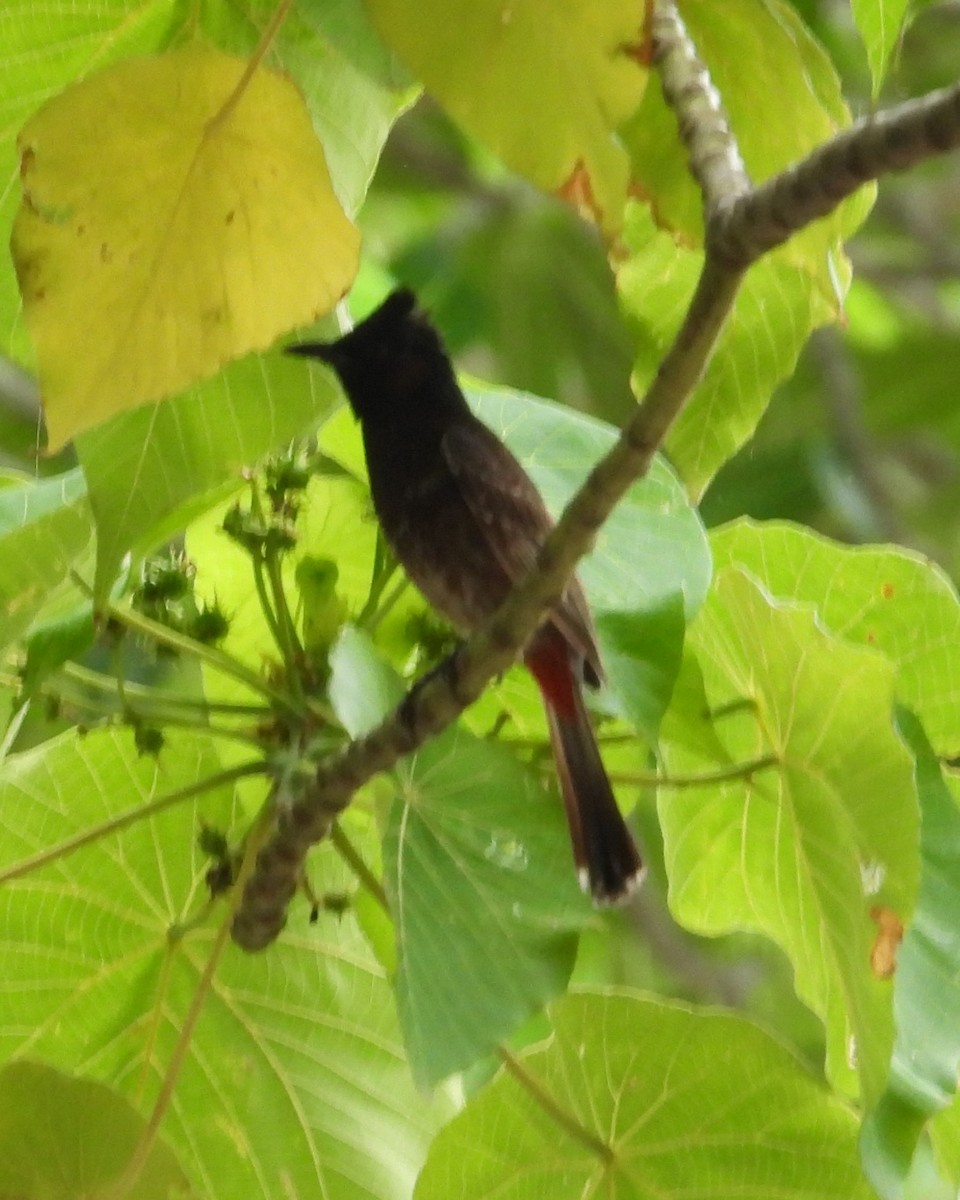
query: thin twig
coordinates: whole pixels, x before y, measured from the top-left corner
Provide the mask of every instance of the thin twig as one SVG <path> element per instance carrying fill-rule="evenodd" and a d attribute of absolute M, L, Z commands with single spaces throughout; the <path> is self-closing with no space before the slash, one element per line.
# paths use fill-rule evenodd
<path fill-rule="evenodd" d="M 0 885 L 6 884 L 70 854 L 93 842 L 154 816 L 180 803 L 218 787 L 255 775 L 271 773 L 266 762 L 258 761 L 230 768 L 123 813 L 19 861 L 0 871 Z"/>
<path fill-rule="evenodd" d="M 743 269 L 820 217 L 827 216 L 865 183 L 902 170 L 960 146 L 960 82 L 918 99 L 911 100 L 863 119 L 814 150 L 804 159 L 737 200 L 708 226 L 708 247 L 711 253 L 735 268 Z"/>

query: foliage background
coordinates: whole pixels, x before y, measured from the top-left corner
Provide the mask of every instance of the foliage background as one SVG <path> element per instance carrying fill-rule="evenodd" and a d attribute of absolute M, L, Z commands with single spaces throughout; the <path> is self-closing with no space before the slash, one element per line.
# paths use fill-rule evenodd
<path fill-rule="evenodd" d="M 471 910 L 418 962 L 416 941 L 395 946 L 374 906 L 309 927 L 303 912 L 268 958 L 227 957 L 205 1008 L 165 1129 L 198 1194 L 277 1194 L 319 1178 L 325 1195 L 482 1195 L 498 1174 L 487 1160 L 506 1127 L 518 1195 L 574 1195 L 595 1164 L 591 1154 L 552 1155 L 556 1127 L 529 1107 L 529 1093 L 503 1074 L 437 1136 L 437 1131 L 493 1069 L 466 1028 L 434 1029 L 455 996 L 429 995 L 427 1026 L 411 1041 L 417 992 L 399 994 L 405 1049 L 388 981 L 399 949 L 411 989 L 466 944 L 487 981 L 471 998 L 515 1045 L 535 1048 L 525 1061 L 572 1110 L 622 1093 L 612 1050 L 643 1032 L 651 1091 L 582 1118 L 629 1138 L 644 1126 L 615 1195 L 643 1194 L 640 1187 L 678 1188 L 675 1157 L 657 1161 L 657 1130 L 644 1127 L 650 1112 L 678 1142 L 709 1195 L 731 1195 L 717 1179 L 717 1158 L 695 1159 L 709 1132 L 731 1150 L 733 1180 L 746 1173 L 763 1196 L 787 1173 L 796 1196 L 868 1194 L 850 1165 L 852 1072 L 823 1030 L 815 946 L 791 944 L 790 956 L 746 897 L 706 919 L 696 880 L 696 846 L 682 846 L 709 800 L 694 789 L 657 811 L 651 790 L 631 783 L 636 821 L 651 863 L 649 884 L 628 911 L 591 922 L 566 886 L 562 829 L 548 827 L 541 852 L 553 875 L 529 942 L 508 938 L 515 958 L 472 930 Z M 654 351 L 651 330 L 624 316 L 601 238 L 569 208 L 511 173 L 430 101 L 415 99 L 413 79 L 377 42 L 360 5 L 298 5 L 279 41 L 283 61 L 321 117 L 320 130 L 339 197 L 364 235 L 361 271 L 350 302 L 360 315 L 396 279 L 414 286 L 463 370 L 619 424 L 632 409 L 631 373 Z M 728 459 L 702 495 L 708 529 L 742 516 L 791 521 L 849 543 L 893 542 L 921 551 L 957 578 L 960 427 L 953 402 L 957 390 L 959 166 L 955 156 L 883 185 L 872 216 L 849 245 L 855 276 L 840 326 L 816 331 L 778 387 L 752 439 Z M 238 819 L 232 789 L 138 825 L 90 856 L 69 859 L 4 890 L 7 975 L 21 982 L 3 1008 L 4 1057 L 26 1055 L 110 1082 L 145 1115 L 202 972 L 209 928 L 176 953 L 165 938 L 171 919 L 181 920 L 202 895 L 205 863 L 195 848 L 173 867 L 163 848 L 195 846 L 195 827 L 203 819 L 228 825 Z M 3 529 L 8 552 L 44 593 L 61 575 L 52 552 L 93 567 L 87 502 L 99 518 L 99 583 L 106 588 L 128 548 L 141 551 L 197 519 L 187 537 L 208 595 L 238 594 L 237 569 L 217 546 L 212 505 L 237 486 L 225 466 L 258 459 L 269 448 L 327 415 L 334 397 L 324 381 L 283 409 L 287 424 L 258 414 L 259 388 L 287 401 L 304 377 L 277 356 L 235 364 L 155 419 L 178 429 L 205 405 L 211 427 L 231 430 L 206 458 L 185 435 L 183 459 L 143 465 L 145 409 L 118 418 L 51 458 L 37 455 L 38 417 L 26 336 L 10 269 L 2 272 L 4 328 L 10 359 L 0 377 L 0 449 L 6 466 L 49 479 L 50 524 L 24 541 L 12 513 Z M 68 723 L 29 718 L 3 781 L 8 860 L 229 763 L 221 748 L 190 734 L 172 771 L 141 758 L 124 731 L 75 736 Z M 784 530 L 782 560 L 791 566 L 785 583 L 742 525 L 712 543 L 715 566 L 726 567 L 680 672 L 680 695 L 718 698 L 727 679 L 749 671 L 748 633 L 765 619 L 771 640 L 807 646 L 814 618 L 769 607 L 755 587 L 817 605 L 843 567 Z M 33 39 L 30 55 L 8 54 L 1 97 L 2 160 L 12 179 L 16 130 L 50 88 L 128 54 L 170 47 L 185 36 L 178 6 L 104 3 L 33 18 L 26 3 L 0 12 L 0 46 Z M 901 719 L 920 772 L 925 834 L 947 859 L 957 813 L 937 757 L 959 751 L 953 731 L 952 600 L 948 588 L 906 564 L 896 586 L 916 589 L 916 687 L 896 694 L 922 712 L 923 726 Z M 800 17 L 828 50 L 853 113 L 954 81 L 957 4 L 919 5 L 877 93 L 859 30 L 844 3 L 796 4 Z M 530 693 L 509 679 L 464 730 L 426 753 L 402 785 L 420 797 L 420 846 L 448 837 L 450 782 L 443 776 L 506 704 L 522 732 L 536 732 Z M 874 1183 L 906 1139 L 888 1194 L 951 1195 L 958 1169 L 947 1126 L 937 1169 L 922 1151 L 905 1183 L 913 1146 L 910 1086 L 886 1095 L 865 1138 L 875 1137 Z M 882 622 L 865 600 L 849 612 L 820 611 L 810 654 L 810 708 L 826 705 L 839 656 L 849 655 L 847 679 L 890 708 L 896 672 L 878 657 L 827 639 L 859 619 L 886 650 Z M 337 643 L 331 697 L 346 728 L 368 724 L 396 697 L 397 682 L 362 637 Z M 362 518 L 365 500 L 354 479 L 333 483 L 315 513 L 310 548 L 339 558 L 345 596 L 357 553 L 348 524 L 335 528 L 330 513 Z M 691 749 L 684 704 L 674 702 L 661 765 L 679 774 L 743 760 L 762 751 L 738 728 L 724 746 Z M 200 6 L 202 33 L 222 49 L 248 53 L 270 5 Z M 884 759 L 873 748 L 845 766 L 877 807 L 912 770 L 891 731 Z M 0 1134 L 6 1147 L 23 1144 L 14 1110 L 45 1109 L 49 1080 L 9 1076 Z M 701 1111 L 661 1084 L 675 1064 L 712 1058 Z M 390 803 L 383 780 L 351 820 L 355 839 L 373 862 L 380 854 L 369 813 Z M 744 1132 L 770 1111 L 784 1114 L 783 1146 L 765 1160 Z M 948 1077 L 955 1047 L 911 1012 L 909 1028 Z M 335 893 L 352 885 L 330 846 L 317 851 L 316 887 Z M 605 990 L 594 1011 L 574 993 L 545 1017 L 529 1014 L 541 1000 L 573 983 Z M 348 423 L 335 417 L 324 429 L 326 449 L 349 466 L 357 450 Z M 111 518 L 136 472 L 117 460 L 136 459 L 147 508 L 121 521 Z M 694 1023 L 685 1004 L 723 1005 L 762 1022 L 778 1040 L 766 1041 L 751 1026 L 715 1012 Z M 749 1060 L 760 1082 L 739 1109 L 723 1075 Z M 445 898 L 421 879 L 410 920 L 426 927 Z M 958 904 L 920 910 L 930 945 L 955 937 L 943 912 Z M 775 663 L 763 683 L 776 716 L 795 679 Z M 260 642 L 236 617 L 229 649 L 256 666 Z M 635 780 L 651 764 L 634 749 L 611 752 L 610 767 Z M 404 1057 L 422 1083 L 481 1058 L 458 1084 L 419 1091 Z M 477 388 L 495 426 L 516 429 L 507 401 Z M 219 414 L 247 389 L 258 397 L 234 430 Z M 673 1001 L 630 1010 L 618 989 L 637 988 Z M 542 484 L 567 492 L 572 474 L 548 461 Z M 497 763 L 504 787 L 528 788 L 512 758 Z M 359 708 L 348 682 L 358 676 L 379 681 Z M 512 977 L 524 976 L 516 1009 L 499 1003 Z M 24 633 L 29 620 L 5 605 L 10 635 Z M 581 464 L 592 435 L 569 427 Z M 150 1054 L 142 1059 L 142 1014 L 151 1013 Z M 551 420 L 528 430 L 531 458 Z M 639 262 L 647 231 L 626 235 Z M 397 835 L 396 813 L 387 819 L 384 855 Z M 818 1133 L 803 1125 L 805 1104 L 818 1112 Z M 838 1169 L 829 1149 L 834 1134 L 847 1157 Z M 15 187 L 3 196 L 4 222 L 16 206 Z M 59 1124 L 66 1143 L 93 1136 Z M 341 90 L 332 108 L 324 90 L 331 75 Z M 13 1188 L 38 1189 L 9 1167 Z M 828 1058 L 832 1096 L 818 1085 Z M 329 114 L 362 113 L 348 128 Z"/>

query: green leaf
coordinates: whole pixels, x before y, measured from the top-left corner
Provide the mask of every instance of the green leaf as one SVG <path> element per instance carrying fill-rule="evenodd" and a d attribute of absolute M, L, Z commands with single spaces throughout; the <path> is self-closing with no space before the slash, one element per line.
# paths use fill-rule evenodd
<path fill-rule="evenodd" d="M 682 596 L 675 596 L 655 610 L 620 612 L 604 610 L 597 614 L 598 633 L 603 653 L 604 669 L 613 694 L 613 706 L 618 715 L 629 721 L 651 745 L 656 741 L 661 720 L 670 700 L 681 663 L 684 625 Z"/>
<path fill-rule="evenodd" d="M 812 330 L 834 315 L 805 272 L 773 253 L 755 265 L 747 275 L 704 377 L 668 435 L 667 448 L 671 459 L 692 495 L 699 496 L 715 473 L 752 434 L 778 382 L 789 376 Z M 633 382 L 638 396 L 648 387 L 667 348 L 675 334 L 702 266 L 704 255 L 656 228 L 648 210 L 636 204 L 630 206 L 624 236 L 630 253 L 618 269 L 618 284 L 624 309 L 640 326 Z"/>
<path fill-rule="evenodd" d="M 960 754 L 960 731 L 956 717 L 960 693 L 960 665 L 953 654 L 943 651 L 960 637 L 960 605 L 953 585 L 940 569 L 923 556 L 899 547 L 847 547 L 790 523 L 741 520 L 720 528 L 710 537 L 718 567 L 730 564 L 746 568 L 773 596 L 812 605 L 827 630 L 848 643 L 876 647 L 895 665 L 897 698 L 921 718 L 927 736 L 939 754 Z"/>
<path fill-rule="evenodd" d="M 938 1165 L 950 1181 L 955 1189 L 960 1185 L 960 1096 L 957 1096 L 949 1107 L 933 1118 L 930 1127 L 931 1137 L 935 1148 Z"/>
<path fill-rule="evenodd" d="M 338 0 L 337 5 L 316 4 L 294 5 L 288 13 L 270 50 L 270 61 L 278 60 L 302 93 L 324 151 L 337 195 L 348 214 L 358 211 L 375 171 L 380 152 L 396 119 L 416 99 L 420 91 L 377 37 L 361 0 Z M 203 6 L 201 13 L 184 12 L 184 22 L 199 21 L 209 40 L 222 49 L 246 57 L 255 51 L 261 33 L 275 13 L 275 0 L 248 0 L 242 11 L 228 0 L 216 0 Z"/>
<path fill-rule="evenodd" d="M 748 273 L 704 378 L 668 436 L 667 451 L 693 496 L 699 497 L 720 466 L 751 436 L 777 384 L 789 376 L 812 330 L 837 317 L 849 280 L 849 266 L 842 253 L 842 241 L 856 230 L 869 211 L 874 191 L 867 187 L 823 221 L 818 221 L 758 263 Z M 685 0 L 682 18 L 716 85 L 752 178 L 764 181 L 848 125 L 850 119 L 832 63 L 791 6 L 781 0 Z M 649 384 L 684 312 L 702 265 L 702 199 L 690 174 L 674 116 L 657 88 L 649 88 L 623 135 L 631 151 L 636 192 L 644 201 L 628 204 L 624 235 L 628 253 L 617 268 L 623 307 L 641 329 L 633 386 L 639 396 Z M 762 114 L 757 111 L 757 97 L 777 98 L 763 103 Z"/>
<path fill-rule="evenodd" d="M 910 0 L 851 0 L 852 14 L 865 46 L 872 79 L 872 94 L 875 99 L 886 75 L 889 63 L 897 44 Z"/>
<path fill-rule="evenodd" d="M 288 603 L 300 628 L 309 619 L 304 607 L 308 601 L 300 594 L 296 578 L 300 562 L 321 557 L 337 565 L 337 595 L 351 617 L 359 614 L 368 595 L 378 533 L 366 487 L 348 474 L 313 476 L 303 497 L 297 523 L 297 545 L 283 561 L 283 576 Z M 231 628 L 221 647 L 256 670 L 266 661 L 276 660 L 279 652 L 271 639 L 253 583 L 251 557 L 227 537 L 221 528 L 227 506 L 217 506 L 192 523 L 187 530 L 187 549 L 196 566 L 196 595 L 209 603 L 219 599 L 231 617 Z M 412 607 L 423 607 L 410 591 L 382 623 L 379 631 L 394 635 L 405 622 Z M 223 691 L 217 698 L 230 699 L 229 691 Z M 241 494 L 240 501 L 246 505 L 249 498 Z"/>
<path fill-rule="evenodd" d="M 81 449 L 100 537 L 97 596 L 103 598 L 126 551 L 150 549 L 178 531 L 236 480 L 237 473 L 298 434 L 311 431 L 333 402 L 333 389 L 317 371 L 309 382 L 302 368 L 269 355 L 252 356 L 228 367 L 226 375 L 199 385 L 177 399 L 136 411 L 106 424 Z M 58 12 L 33 6 L 0 6 L 0 228 L 0 242 L 7 243 L 19 192 L 14 137 L 36 105 L 90 69 L 132 54 L 155 51 L 179 39 L 207 36 L 214 44 L 241 55 L 250 54 L 275 7 L 271 0 L 252 0 L 243 11 L 218 0 L 195 12 L 163 4 L 141 9 L 127 0 L 107 0 L 96 7 Z M 344 0 L 334 7 L 295 8 L 271 48 L 271 63 L 286 68 L 302 91 L 325 149 L 334 186 L 348 212 L 355 211 L 364 195 L 389 128 L 415 92 L 373 33 L 359 0 Z M 13 272 L 0 272 L 0 341 L 25 361 L 31 357 Z M 345 125 L 343 111 L 353 114 Z"/>
<path fill-rule="evenodd" d="M 250 0 L 242 11 L 225 0 L 214 0 L 197 10 L 162 2 L 144 7 L 131 0 L 105 0 L 97 5 L 54 10 L 30 4 L 0 5 L 0 241 L 6 246 L 18 202 L 16 134 L 40 104 L 84 74 L 133 55 L 153 53 L 198 38 L 241 57 L 250 55 L 275 8 L 274 0 Z M 409 104 L 416 92 L 373 33 L 360 0 L 344 0 L 336 5 L 294 7 L 271 47 L 270 63 L 286 71 L 303 94 L 326 155 L 336 193 L 349 214 L 355 212 L 365 194 L 385 138 L 398 114 Z M 0 272 L 0 342 L 27 361 L 32 354 L 22 320 L 22 308 L 13 272 Z"/>
<path fill-rule="evenodd" d="M 8 245 L 14 215 L 19 203 L 17 133 L 38 105 L 90 68 L 92 61 L 102 65 L 126 55 L 157 49 L 169 32 L 170 14 L 166 5 L 155 5 L 138 13 L 140 20 L 129 19 L 135 7 L 131 0 L 111 0 L 103 5 L 54 12 L 34 5 L 0 5 L 0 244 Z M 24 360 L 33 355 L 22 318 L 22 303 L 13 271 L 0 271 L 0 342 Z"/>
<path fill-rule="evenodd" d="M 893 1042 L 892 988 L 871 974 L 870 955 L 876 932 L 869 911 L 879 905 L 909 922 L 918 886 L 918 812 L 911 760 L 892 727 L 893 669 L 879 653 L 846 645 L 823 632 L 810 612 L 776 605 L 743 573 L 729 567 L 719 572 L 709 600 L 689 632 L 689 647 L 702 668 L 707 709 L 668 710 L 660 742 L 667 774 L 706 774 L 771 755 L 774 765 L 699 787 L 661 791 L 659 802 L 672 909 L 682 923 L 706 935 L 741 929 L 762 931 L 781 945 L 794 965 L 799 996 L 824 1020 L 827 1032 L 829 1077 L 841 1091 L 856 1092 L 858 1075 L 864 1101 L 874 1104 L 884 1083 Z"/>
<path fill-rule="evenodd" d="M 517 1071 L 503 1072 L 437 1137 L 417 1185 L 416 1200 L 469 1196 L 474 1200 L 574 1200 L 601 1195 L 610 1200 L 688 1200 L 692 1197 L 777 1197 L 781 1200 L 867 1200 L 871 1194 L 860 1173 L 856 1153 L 857 1124 L 852 1114 L 813 1079 L 788 1050 L 739 1016 L 694 1010 L 629 993 L 571 993 L 550 1008 L 553 1031 L 548 1043 L 521 1054 Z M 610 1148 L 606 1158 L 591 1143 Z"/>
<path fill-rule="evenodd" d="M 683 621 L 691 617 L 703 600 L 712 573 L 709 549 L 701 521 L 665 460 L 656 458 L 646 479 L 632 487 L 597 536 L 594 548 L 577 568 L 596 616 L 608 676 L 614 688 L 625 690 L 608 704 L 648 734 L 657 723 L 675 677 L 683 635 Z M 467 393 L 476 414 L 504 439 L 534 479 L 554 517 L 582 483 L 592 464 L 608 450 L 618 434 L 611 426 L 536 397 L 505 389 L 472 387 Z M 496 712 L 483 699 L 470 713 L 486 729 L 505 705 L 524 731 L 530 713 L 540 723 L 540 703 L 532 685 L 526 689 L 510 675 L 496 692 Z M 324 426 L 321 442 L 328 452 L 359 476 L 364 472 L 362 444 L 354 421 L 344 409 Z M 402 629 L 397 622 L 392 627 L 402 638 Z"/>
<path fill-rule="evenodd" d="M 95 637 L 94 617 L 91 607 L 88 603 L 75 611 L 43 623 L 30 634 L 26 642 L 26 657 L 21 673 L 23 695 L 32 695 L 48 676 L 70 659 L 79 660 L 93 644 Z"/>
<path fill-rule="evenodd" d="M 229 946 L 218 968 L 186 1056 L 164 1130 L 197 1191 L 205 1195 L 273 1197 L 321 1192 L 332 1200 L 406 1200 L 438 1120 L 451 1109 L 444 1097 L 429 1101 L 414 1089 L 404 1059 L 389 984 L 349 913 L 310 924 L 305 903 L 294 909 L 283 939 L 266 954 L 253 957 Z M 31 1054 L 106 1083 L 149 1112 L 226 910 L 218 905 L 205 920 L 207 861 L 196 845 L 204 821 L 236 838 L 232 788 L 182 803 L 0 888 L 0 924 L 7 933 L 0 951 L 0 1056 Z M 139 757 L 130 733 L 95 732 L 82 739 L 71 733 L 26 754 L 9 757 L 0 770 L 0 811 L 17 815 L 0 826 L 0 863 L 8 864 L 105 819 L 211 774 L 219 765 L 206 739 L 170 734 L 158 761 Z M 327 846 L 312 858 L 310 876 L 318 893 L 344 892 L 350 877 Z"/>
<path fill-rule="evenodd" d="M 400 767 L 400 794 L 390 808 L 384 838 L 385 875 L 397 932 L 398 970 L 396 984 L 399 1013 L 414 1074 L 430 1084 L 488 1054 L 546 1001 L 563 990 L 573 965 L 577 930 L 590 917 L 590 906 L 577 887 L 560 799 L 537 782 L 507 750 L 455 729 L 428 743 Z"/>
<path fill-rule="evenodd" d="M 404 695 L 404 688 L 400 679 L 376 651 L 368 635 L 353 626 L 345 626 L 341 631 L 330 653 L 331 676 L 328 689 L 331 702 L 339 720 L 350 735 L 356 737 L 367 732 L 383 720 L 396 706 Z"/>
<path fill-rule="evenodd" d="M 345 603 L 337 593 L 338 568 L 331 559 L 314 555 L 303 555 L 296 566 L 295 576 L 302 608 L 302 624 L 304 649 L 311 655 L 318 655 L 329 649 L 346 616 Z"/>
<path fill-rule="evenodd" d="M 687 618 L 694 614 L 704 598 L 711 576 L 711 559 L 703 527 L 676 476 L 662 457 L 657 457 L 645 479 L 632 486 L 597 535 L 595 546 L 577 569 L 595 610 L 656 611 L 682 594 Z M 523 393 L 494 388 L 471 389 L 470 396 L 476 414 L 504 439 L 530 473 L 555 518 L 584 480 L 595 462 L 610 449 L 620 432 L 605 423 Z"/>
<path fill-rule="evenodd" d="M 507 6 L 496 0 L 424 0 L 413 7 L 400 0 L 367 0 L 368 10 L 385 41 L 463 128 L 500 156 L 509 167 L 545 190 L 565 193 L 582 202 L 607 232 L 618 229 L 628 184 L 628 159 L 614 132 L 635 110 L 645 87 L 643 11 L 628 0 L 569 0 L 560 10 L 547 0 Z"/>
<path fill-rule="evenodd" d="M 82 473 L 78 470 L 41 482 L 11 480 L 8 486 L 0 487 L 0 646 L 8 644 L 22 635 L 41 614 L 60 612 L 65 603 L 76 604 L 77 591 L 67 577 L 71 569 L 85 564 L 93 542 L 93 529 Z"/>
<path fill-rule="evenodd" d="M 700 518 L 666 460 L 658 455 L 645 478 L 632 486 L 597 535 L 594 547 L 577 568 L 595 610 L 656 611 L 681 594 L 688 620 L 702 603 L 711 579 L 710 551 Z M 594 463 L 609 450 L 620 433 L 613 426 L 547 400 L 519 391 L 474 383 L 465 390 L 474 412 L 506 443 L 532 477 L 555 519 L 584 481 Z M 325 425 L 321 441 L 330 453 L 358 476 L 365 473 L 362 445 L 356 424 L 344 409 Z"/>
<path fill-rule="evenodd" d="M 941 768 L 915 716 L 904 712 L 899 723 L 915 754 L 922 819 L 921 826 L 922 880 L 916 913 L 898 952 L 895 982 L 895 1012 L 897 1032 L 889 1085 L 876 1112 L 869 1117 L 864 1132 L 865 1162 L 879 1193 L 889 1200 L 901 1196 L 925 1120 L 954 1102 L 960 1063 L 960 873 L 960 811 L 941 774 Z"/>
<path fill-rule="evenodd" d="M 146 1129 L 146 1123 L 128 1102 L 102 1084 L 73 1078 L 39 1062 L 17 1061 L 0 1069 L 0 1195 L 33 1200 L 75 1200 L 80 1196 L 106 1200 Z M 138 1178 L 125 1194 L 132 1200 L 169 1200 L 170 1196 L 187 1197 L 189 1184 L 170 1148 L 161 1140 L 154 1144 Z"/>
<path fill-rule="evenodd" d="M 131 549 L 143 555 L 174 535 L 193 519 L 241 486 L 241 472 L 294 438 L 311 433 L 337 402 L 332 384 L 318 371 L 307 377 L 302 366 L 286 356 L 274 353 L 247 357 L 181 396 L 120 415 L 77 441 L 78 451 L 88 483 L 98 534 L 97 597 L 107 594 L 122 558 Z"/>

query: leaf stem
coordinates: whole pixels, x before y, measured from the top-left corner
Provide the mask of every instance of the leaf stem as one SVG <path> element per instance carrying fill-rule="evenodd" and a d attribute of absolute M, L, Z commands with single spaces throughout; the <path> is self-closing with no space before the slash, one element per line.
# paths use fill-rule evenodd
<path fill-rule="evenodd" d="M 542 1084 L 524 1067 L 513 1053 L 502 1045 L 497 1048 L 497 1054 L 508 1073 L 512 1075 L 519 1085 L 550 1118 L 574 1139 L 606 1163 L 612 1163 L 615 1151 L 609 1145 L 558 1104 Z"/>
<path fill-rule="evenodd" d="M 190 655 L 242 683 L 252 690 L 297 716 L 302 715 L 301 710 L 291 697 L 274 688 L 259 674 L 249 668 L 232 656 L 179 633 L 131 609 L 125 609 L 112 602 L 108 602 L 103 609 L 106 614 L 126 627 L 181 653 Z"/>
<path fill-rule="evenodd" d="M 351 869 L 361 883 L 387 914 L 391 916 L 389 904 L 384 888 L 341 827 L 338 821 L 331 826 L 329 838 L 331 842 L 341 857 Z"/>
<path fill-rule="evenodd" d="M 227 120 L 239 102 L 250 83 L 253 76 L 268 52 L 292 6 L 293 0 L 280 0 L 257 45 L 246 64 L 245 68 L 236 85 L 221 107 L 208 122 L 206 131 L 208 135 L 219 125 Z"/>
<path fill-rule="evenodd" d="M 743 778 L 747 779 L 762 770 L 779 765 L 780 760 L 775 754 L 769 754 L 743 763 L 736 763 L 714 771 L 683 775 L 668 775 L 644 772 L 608 772 L 610 783 L 618 784 L 668 788 L 682 788 L 704 786 Z M 551 762 L 545 761 L 537 765 L 546 773 L 553 773 L 554 768 Z"/>
<path fill-rule="evenodd" d="M 401 577 L 382 609 L 379 608 L 381 599 L 386 588 L 397 571 L 398 564 L 386 546 L 382 533 L 378 530 L 373 573 L 368 596 L 355 624 L 371 633 L 394 604 L 406 583 L 405 577 Z"/>
<path fill-rule="evenodd" d="M 704 715 L 711 720 L 717 720 L 749 710 L 757 711 L 757 701 L 751 697 L 740 697 L 708 710 Z"/>
<path fill-rule="evenodd" d="M 215 714 L 240 717 L 265 718 L 271 716 L 273 711 L 268 705 L 242 704 L 227 702 L 212 702 L 200 697 L 192 697 L 177 693 L 167 692 L 159 688 L 134 683 L 127 680 L 124 686 L 128 701 L 135 702 L 148 709 L 155 707 L 198 712 L 202 715 Z M 72 680 L 92 689 L 116 693 L 115 679 L 73 662 L 66 662 L 59 671 Z M 1 676 L 0 682 L 5 682 Z"/>
<path fill-rule="evenodd" d="M 769 754 L 743 763 L 736 763 L 724 768 L 700 774 L 676 775 L 663 775 L 638 772 L 612 772 L 608 775 L 612 783 L 636 784 L 670 788 L 681 788 L 701 786 L 735 780 L 740 778 L 747 779 L 762 770 L 779 765 L 780 760 L 775 754 Z"/>
<path fill-rule="evenodd" d="M 287 661 L 287 652 L 279 620 L 275 610 L 268 590 L 264 572 L 264 559 L 254 550 L 251 554 L 251 568 L 256 592 L 260 607 L 272 638 L 285 662 Z"/>
<path fill-rule="evenodd" d="M 372 635 L 380 624 L 391 611 L 406 589 L 408 584 L 407 577 L 402 575 L 397 580 L 392 589 L 388 592 L 383 600 L 367 619 L 366 628 L 368 633 Z"/>
<path fill-rule="evenodd" d="M 270 773 L 270 767 L 264 761 L 258 760 L 228 769 L 129 810 L 0 870 L 0 886 L 22 877 L 101 838 L 129 827 L 142 820 L 152 817 L 181 802 L 203 793 L 250 776 Z"/>
<path fill-rule="evenodd" d="M 265 557 L 267 576 L 273 596 L 278 623 L 282 630 L 291 670 L 295 669 L 306 657 L 297 632 L 295 623 L 288 604 L 280 564 L 276 556 L 268 551 Z"/>
<path fill-rule="evenodd" d="M 152 1111 L 137 1145 L 119 1180 L 110 1190 L 109 1200 L 124 1200 L 135 1186 L 153 1149 L 190 1047 L 197 1022 L 212 985 L 213 978 L 229 939 L 232 921 L 242 896 L 242 888 L 252 871 L 257 854 L 264 842 L 275 818 L 273 806 L 268 802 L 262 808 L 246 842 L 236 885 L 231 891 L 225 916 L 219 928 L 183 1022 Z"/>
<path fill-rule="evenodd" d="M 262 749 L 262 740 L 249 730 L 194 720 L 187 716 L 150 714 L 132 706 L 127 709 L 128 723 L 188 729 L 193 732 L 235 742 L 258 749 Z"/>

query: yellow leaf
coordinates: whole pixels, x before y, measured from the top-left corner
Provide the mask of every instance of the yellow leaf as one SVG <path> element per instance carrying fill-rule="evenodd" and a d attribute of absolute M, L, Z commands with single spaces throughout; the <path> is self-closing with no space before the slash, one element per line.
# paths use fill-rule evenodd
<path fill-rule="evenodd" d="M 43 106 L 22 130 L 19 141 L 23 197 L 11 241 L 29 330 L 35 344 L 51 449 L 112 415 L 178 392 L 243 353 L 265 348 L 280 334 L 329 311 L 351 283 L 356 270 L 359 238 L 333 193 L 322 149 L 298 91 L 287 78 L 260 68 L 229 104 L 246 66 L 242 60 L 206 49 L 190 48 L 161 56 L 125 60 L 76 84 Z"/>
<path fill-rule="evenodd" d="M 502 158 L 505 163 L 541 188 L 557 192 L 588 213 L 610 237 L 619 231 L 629 180 L 629 159 L 616 131 L 639 106 L 647 80 L 648 33 L 645 27 L 649 5 L 633 0 L 420 0 L 365 0 L 367 9 L 385 42 L 459 123 Z"/>

